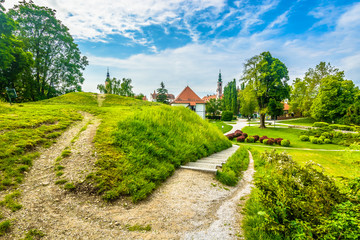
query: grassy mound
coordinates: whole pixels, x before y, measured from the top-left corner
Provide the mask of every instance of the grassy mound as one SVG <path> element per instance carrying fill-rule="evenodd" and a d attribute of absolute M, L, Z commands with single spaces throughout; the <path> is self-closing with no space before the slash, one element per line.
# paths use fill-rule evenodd
<path fill-rule="evenodd" d="M 127 97 L 111 94 L 106 94 L 106 97 L 102 105 L 102 107 L 107 107 L 126 106 L 144 106 L 157 105 L 157 103 L 150 102 L 136 99 L 135 98 Z"/>
<path fill-rule="evenodd" d="M 194 161 L 200 158 L 222 150 L 231 146 L 231 144 L 221 133 L 216 127 L 204 121 L 195 113 L 185 108 L 171 107 L 162 105 L 136 109 L 132 109 L 132 113 L 120 120 L 117 127 L 112 133 L 113 141 L 112 145 L 119 152 L 115 155 L 103 151 L 103 157 L 97 163 L 98 171 L 91 176 L 97 184 L 98 191 L 103 194 L 103 198 L 107 200 L 114 200 L 123 195 L 130 195 L 134 203 L 146 197 L 162 182 L 172 175 L 175 169 L 181 165 L 190 161 Z"/>
<path fill-rule="evenodd" d="M 35 102 L 32 104 L 57 104 L 64 105 L 68 104 L 77 105 L 84 105 L 97 106 L 97 94 L 92 93 L 80 92 L 73 92 L 75 93 L 70 93 L 56 97 L 41 101 Z"/>

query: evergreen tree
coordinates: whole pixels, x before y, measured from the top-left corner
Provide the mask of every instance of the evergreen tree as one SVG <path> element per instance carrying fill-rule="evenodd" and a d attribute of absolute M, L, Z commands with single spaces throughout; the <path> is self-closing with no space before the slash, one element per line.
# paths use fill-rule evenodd
<path fill-rule="evenodd" d="M 236 81 L 234 78 L 234 80 L 228 83 L 224 88 L 224 92 L 222 101 L 223 109 L 224 110 L 231 111 L 234 115 L 238 114 L 239 107 L 238 106 L 238 100 L 237 96 L 238 96 L 236 85 Z"/>
<path fill-rule="evenodd" d="M 162 81 L 160 84 L 160 88 L 157 89 L 157 97 L 156 101 L 159 102 L 167 104 L 169 103 L 168 100 L 168 96 L 167 98 L 168 91 L 165 87 L 164 83 Z"/>

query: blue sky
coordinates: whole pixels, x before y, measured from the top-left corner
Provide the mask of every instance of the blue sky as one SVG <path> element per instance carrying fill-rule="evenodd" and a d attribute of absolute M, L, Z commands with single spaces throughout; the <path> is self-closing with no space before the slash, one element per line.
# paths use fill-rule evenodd
<path fill-rule="evenodd" d="M 94 0 L 33 0 L 37 4 L 56 9 L 58 18 L 69 28 L 84 55 L 88 56 L 90 64 L 84 72 L 85 80 L 83 91 L 97 92 L 96 85 L 104 82 L 108 66 L 110 70 L 110 75 L 119 79 L 124 77 L 132 79 L 135 93 L 141 93 L 148 95 L 160 86 L 160 81 L 164 82 L 170 93 L 178 95 L 187 84 L 201 97 L 215 92 L 219 68 L 221 71 L 225 84 L 235 78 L 240 79 L 245 61 L 253 56 L 269 50 L 274 57 L 279 58 L 288 68 L 291 81 L 298 77 L 302 78 L 307 69 L 315 66 L 321 61 L 329 62 L 334 66 L 344 71 L 347 78 L 360 85 L 360 1 L 344 0 L 325 1 L 321 0 L 242 0 L 236 1 L 214 0 L 119 0 L 115 1 L 107 0 L 98 1 Z M 5 8 L 11 8 L 17 1 L 5 0 Z"/>

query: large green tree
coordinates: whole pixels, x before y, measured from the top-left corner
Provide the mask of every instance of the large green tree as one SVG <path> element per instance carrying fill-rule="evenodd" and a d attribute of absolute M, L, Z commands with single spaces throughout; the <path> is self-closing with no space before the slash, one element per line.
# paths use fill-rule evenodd
<path fill-rule="evenodd" d="M 23 51 L 24 44 L 21 40 L 17 39 L 13 34 L 16 28 L 16 23 L 4 13 L 1 4 L 0 7 L 0 62 L 0 94 L 4 99 L 4 91 L 6 87 L 15 88 L 17 91 L 20 97 L 23 97 L 22 88 L 23 84 L 20 80 L 22 74 L 28 72 L 33 62 L 32 59 L 32 53 Z"/>
<path fill-rule="evenodd" d="M 165 85 L 162 81 L 160 84 L 160 88 L 157 89 L 157 97 L 156 101 L 159 102 L 163 103 L 168 104 L 168 98 L 167 93 L 168 95 L 168 91 L 165 87 Z"/>
<path fill-rule="evenodd" d="M 238 96 L 236 84 L 236 80 L 234 78 L 234 80 L 230 82 L 224 87 L 224 91 L 222 99 L 222 109 L 225 111 L 231 111 L 234 115 L 238 114 L 239 108 L 238 100 Z"/>
<path fill-rule="evenodd" d="M 348 109 L 354 102 L 356 94 L 358 91 L 358 89 L 351 80 L 345 80 L 342 73 L 339 73 L 335 75 L 330 75 L 322 79 L 319 91 L 314 101 L 310 110 L 312 119 L 313 117 L 315 120 L 331 122 L 332 121 L 337 121 L 341 119 L 345 116 Z"/>
<path fill-rule="evenodd" d="M 240 113 L 244 116 L 248 116 L 246 117 L 252 116 L 258 107 L 257 97 L 256 93 L 252 87 L 251 85 L 247 85 L 246 88 L 244 84 L 241 84 L 243 90 L 239 91 L 239 94 L 238 94 L 240 102 Z"/>
<path fill-rule="evenodd" d="M 291 111 L 300 113 L 305 116 L 310 116 L 310 110 L 313 103 L 318 93 L 323 79 L 328 76 L 334 76 L 339 74 L 344 78 L 344 72 L 330 65 L 330 63 L 321 62 L 314 68 L 309 68 L 305 75 L 304 79 L 302 80 L 298 78 L 295 80 L 293 89 L 292 90 L 290 100 L 290 105 Z"/>
<path fill-rule="evenodd" d="M 289 79 L 287 67 L 278 59 L 271 56 L 270 52 L 264 52 L 259 55 L 254 56 L 245 63 L 244 68 L 243 76 L 242 80 L 253 88 L 256 93 L 257 98 L 260 112 L 260 128 L 265 128 L 265 116 L 268 111 L 268 106 L 270 99 L 274 99 L 276 102 L 280 102 L 285 99 L 289 97 L 290 88 L 287 83 Z"/>
<path fill-rule="evenodd" d="M 102 93 L 109 94 L 115 94 L 117 95 L 129 97 L 134 96 L 134 94 L 132 90 L 133 86 L 131 84 L 132 80 L 128 78 L 123 78 L 122 81 L 115 78 L 109 79 L 111 78 L 107 78 L 105 82 L 105 84 L 101 84 L 97 85 L 97 89 Z"/>
<path fill-rule="evenodd" d="M 32 86 L 27 86 L 33 88 L 35 93 L 32 100 L 42 99 L 69 92 L 76 91 L 81 91 L 81 85 L 84 80 L 82 72 L 88 64 L 87 58 L 81 55 L 79 48 L 70 34 L 69 29 L 58 20 L 55 15 L 55 10 L 45 7 L 35 5 L 32 1 L 28 2 L 23 1 L 12 9 L 8 11 L 8 15 L 18 23 L 18 31 L 16 31 L 16 36 L 25 43 L 25 50 L 29 51 L 33 54 L 34 64 L 27 78 L 32 80 Z"/>

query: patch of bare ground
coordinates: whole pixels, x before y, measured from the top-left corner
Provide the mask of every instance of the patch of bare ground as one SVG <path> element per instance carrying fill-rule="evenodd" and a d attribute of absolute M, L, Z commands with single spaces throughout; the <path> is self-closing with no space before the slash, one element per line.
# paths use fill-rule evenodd
<path fill-rule="evenodd" d="M 101 107 L 106 97 L 105 94 L 97 94 L 97 96 L 98 106 Z"/>
<path fill-rule="evenodd" d="M 56 160 L 67 146 L 72 155 L 62 161 L 64 175 L 60 177 L 73 182 L 81 182 L 87 173 L 93 169 L 95 158 L 92 141 L 99 121 L 90 114 L 84 113 L 84 118 L 82 122 L 75 125 L 64 133 L 51 148 L 43 150 L 41 156 L 34 161 L 34 165 L 20 188 L 22 193 L 19 201 L 24 207 L 15 213 L 8 211 L 3 214 L 8 219 L 13 219 L 11 230 L 3 239 L 19 239 L 24 237 L 26 232 L 32 229 L 37 229 L 45 233 L 44 239 L 186 239 L 234 239 L 239 231 L 239 224 L 235 221 L 239 216 L 236 210 L 237 204 L 241 198 L 250 192 L 252 176 L 254 171 L 252 159 L 241 183 L 237 187 L 226 188 L 215 180 L 214 174 L 183 169 L 179 169 L 146 200 L 134 205 L 126 198 L 120 200 L 113 203 L 105 203 L 99 196 L 81 192 L 71 192 L 64 190 L 62 186 L 54 184 L 59 178 L 54 170 Z M 143 226 L 150 225 L 152 230 L 130 231 L 129 227 L 134 225 Z M 80 131 L 89 121 L 93 122 L 84 131 Z M 77 136 L 76 141 L 70 142 Z"/>

